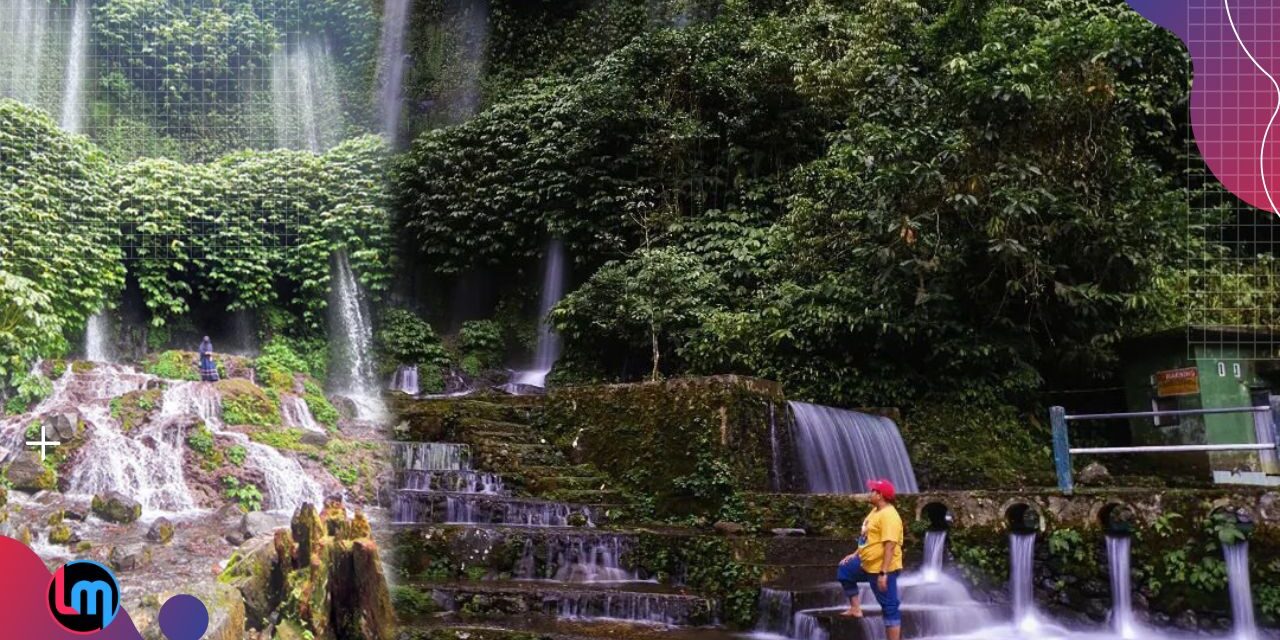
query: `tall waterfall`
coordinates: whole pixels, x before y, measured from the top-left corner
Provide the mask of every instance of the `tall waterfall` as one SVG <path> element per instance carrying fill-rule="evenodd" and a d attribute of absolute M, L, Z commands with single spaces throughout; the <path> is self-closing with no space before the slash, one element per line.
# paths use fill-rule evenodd
<path fill-rule="evenodd" d="M 539 309 L 539 327 L 537 345 L 531 369 L 516 372 L 512 380 L 516 384 L 545 387 L 547 377 L 559 357 L 561 350 L 561 339 L 551 324 L 548 316 L 564 295 L 566 273 L 563 243 L 556 238 L 548 243 L 544 264 Z"/>
<path fill-rule="evenodd" d="M 381 38 L 381 51 L 378 75 L 378 104 L 381 120 L 381 130 L 386 140 L 393 146 L 397 145 L 404 102 L 403 85 L 407 61 L 405 48 L 411 0 L 386 0 L 384 4 Z"/>
<path fill-rule="evenodd" d="M 281 46 L 273 55 L 271 73 L 273 117 L 277 146 L 282 148 L 303 149 L 319 153 L 327 150 L 340 142 L 344 134 L 343 112 L 333 60 L 328 42 L 319 36 L 311 35 Z"/>
<path fill-rule="evenodd" d="M 788 402 L 795 417 L 794 433 L 795 447 L 811 493 L 847 494 L 865 492 L 868 479 L 889 478 L 900 493 L 917 493 L 918 486 L 912 465 L 896 424 L 888 418 L 825 406 L 794 401 Z"/>
<path fill-rule="evenodd" d="M 419 380 L 419 371 L 417 366 L 411 365 L 402 365 L 397 368 L 393 375 L 389 385 L 390 390 L 402 392 L 408 395 L 415 396 L 420 393 Z"/>
<path fill-rule="evenodd" d="M 1024 627 L 1033 625 L 1035 620 L 1033 582 L 1034 578 L 1034 553 L 1036 534 L 1027 534 L 1015 533 L 1010 535 L 1010 589 L 1013 608 L 1013 621 L 1015 626 Z"/>
<path fill-rule="evenodd" d="M 0 0 L 0 96 L 13 98 L 30 105 L 42 105 L 42 80 L 52 71 L 44 66 L 49 27 L 51 23 L 50 4 L 45 0 Z"/>
<path fill-rule="evenodd" d="M 1247 541 L 1224 546 L 1224 553 L 1227 569 L 1228 584 L 1234 625 L 1234 640 L 1256 640 L 1259 636 L 1254 612 L 1249 569 L 1249 555 Z"/>
<path fill-rule="evenodd" d="M 85 356 L 87 360 L 95 362 L 111 362 L 110 331 L 109 320 L 104 312 L 97 312 L 88 319 L 85 332 Z"/>
<path fill-rule="evenodd" d="M 1132 605 L 1130 555 L 1130 536 L 1108 535 L 1106 541 L 1110 582 L 1113 604 L 1111 615 L 1111 625 L 1114 631 L 1122 637 L 1127 639 L 1138 638 Z"/>
<path fill-rule="evenodd" d="M 374 373 L 372 323 L 358 283 L 345 252 L 335 253 L 329 305 L 329 318 L 330 336 L 333 349 L 330 368 L 337 391 L 351 398 L 366 418 L 380 412 L 380 392 Z"/>
<path fill-rule="evenodd" d="M 453 98 L 449 101 L 452 120 L 456 122 L 463 121 L 473 115 L 479 110 L 480 100 L 480 85 L 486 65 L 486 52 L 489 34 L 489 0 L 464 0 L 461 4 L 461 23 L 457 31 L 461 37 L 458 47 L 457 70 L 453 73 L 460 83 Z"/>
<path fill-rule="evenodd" d="M 90 18 L 90 0 L 75 0 L 71 41 L 68 50 L 60 124 L 63 129 L 72 133 L 81 133 L 84 110 L 84 101 L 83 92 L 85 81 L 89 40 Z"/>

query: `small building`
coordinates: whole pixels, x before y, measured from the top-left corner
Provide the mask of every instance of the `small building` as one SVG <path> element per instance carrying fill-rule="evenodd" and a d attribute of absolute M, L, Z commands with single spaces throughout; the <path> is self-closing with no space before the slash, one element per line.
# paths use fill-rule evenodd
<path fill-rule="evenodd" d="M 1122 376 L 1127 409 L 1134 412 L 1217 408 L 1270 407 L 1272 398 L 1280 389 L 1280 334 L 1220 327 L 1199 326 L 1151 334 L 1127 341 L 1122 350 Z M 1273 417 L 1271 411 L 1131 419 L 1130 424 L 1133 445 L 1246 444 L 1274 442 Z M 1214 482 L 1280 486 L 1280 465 L 1275 452 L 1241 452 L 1161 454 L 1159 458 L 1165 471 L 1191 472 L 1198 476 L 1208 473 Z"/>

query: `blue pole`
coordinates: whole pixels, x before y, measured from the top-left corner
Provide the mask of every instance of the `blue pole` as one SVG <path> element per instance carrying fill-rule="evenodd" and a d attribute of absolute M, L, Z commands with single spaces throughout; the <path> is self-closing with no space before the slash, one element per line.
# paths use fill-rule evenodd
<path fill-rule="evenodd" d="M 1059 489 L 1066 494 L 1073 494 L 1074 484 L 1072 474 L 1072 467 L 1065 408 L 1059 406 L 1054 406 L 1049 409 L 1052 429 L 1054 457 Z"/>

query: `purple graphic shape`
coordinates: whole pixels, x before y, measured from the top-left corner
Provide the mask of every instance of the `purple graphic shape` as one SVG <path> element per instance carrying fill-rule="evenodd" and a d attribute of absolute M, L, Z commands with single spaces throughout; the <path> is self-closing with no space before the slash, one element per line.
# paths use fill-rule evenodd
<path fill-rule="evenodd" d="M 209 614 L 204 604 L 197 598 L 191 595 L 181 594 L 169 598 L 162 606 L 158 616 L 158 622 L 162 632 L 168 640 L 198 640 L 203 636 L 209 625 Z"/>
<path fill-rule="evenodd" d="M 1130 6 L 1153 22 L 1175 33 L 1187 46 L 1193 62 L 1191 117 L 1197 146 L 1214 176 L 1228 189 L 1250 205 L 1273 213 L 1280 212 L 1275 203 L 1280 202 L 1280 4 L 1273 0 L 1127 0 Z"/>

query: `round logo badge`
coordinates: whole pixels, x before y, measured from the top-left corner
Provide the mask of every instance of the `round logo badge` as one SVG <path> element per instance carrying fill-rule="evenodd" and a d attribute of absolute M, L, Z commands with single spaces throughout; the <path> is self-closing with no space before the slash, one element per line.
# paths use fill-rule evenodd
<path fill-rule="evenodd" d="M 55 572 L 48 589 L 48 607 L 55 621 L 67 631 L 80 634 L 92 633 L 107 628 L 115 618 L 120 608 L 120 591 L 116 579 L 109 569 L 98 563 L 90 561 L 74 561 L 59 567 Z"/>

